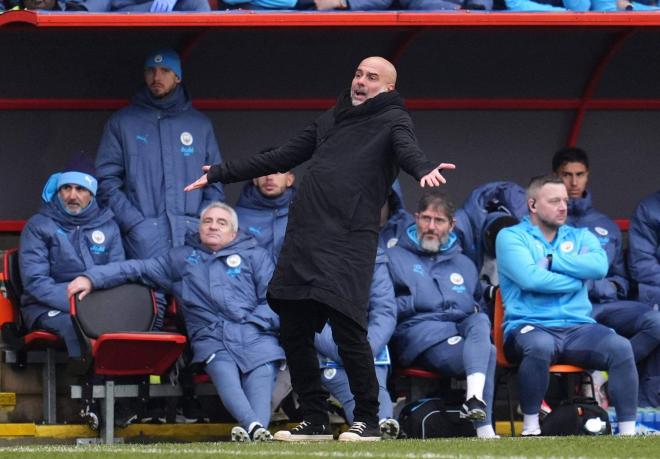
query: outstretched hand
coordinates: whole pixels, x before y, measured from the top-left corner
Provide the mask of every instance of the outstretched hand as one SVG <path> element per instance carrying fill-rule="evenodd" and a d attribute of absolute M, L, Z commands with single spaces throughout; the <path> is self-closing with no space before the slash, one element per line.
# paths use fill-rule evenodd
<path fill-rule="evenodd" d="M 442 163 L 439 165 L 426 175 L 420 179 L 420 187 L 430 186 L 429 187 L 439 186 L 446 183 L 446 180 L 440 172 L 443 170 L 452 170 L 456 168 L 455 164 L 449 163 Z"/>
<path fill-rule="evenodd" d="M 202 167 L 203 175 L 194 182 L 186 186 L 184 189 L 185 192 L 192 191 L 201 188 L 205 187 L 208 183 L 208 179 L 206 174 L 209 170 L 211 166 L 207 165 Z"/>
<path fill-rule="evenodd" d="M 87 277 L 83 276 L 78 276 L 68 284 L 67 289 L 67 297 L 71 297 L 79 293 L 78 300 L 82 300 L 86 296 L 93 290 L 92 282 Z"/>

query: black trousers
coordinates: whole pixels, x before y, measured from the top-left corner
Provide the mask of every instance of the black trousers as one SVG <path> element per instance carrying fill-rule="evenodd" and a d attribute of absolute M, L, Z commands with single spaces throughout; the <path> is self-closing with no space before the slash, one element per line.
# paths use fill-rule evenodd
<path fill-rule="evenodd" d="M 367 337 L 367 331 L 347 316 L 324 304 L 311 300 L 299 300 L 283 303 L 278 309 L 280 317 L 280 340 L 285 351 L 293 388 L 299 397 L 303 419 L 313 424 L 328 424 L 327 403 L 328 393 L 322 387 L 318 357 L 314 344 L 315 333 L 320 330 L 325 322 L 329 321 L 334 339 L 337 344 L 355 401 L 354 420 L 365 422 L 373 426 L 378 426 L 378 383 L 376 378 L 373 355 Z"/>

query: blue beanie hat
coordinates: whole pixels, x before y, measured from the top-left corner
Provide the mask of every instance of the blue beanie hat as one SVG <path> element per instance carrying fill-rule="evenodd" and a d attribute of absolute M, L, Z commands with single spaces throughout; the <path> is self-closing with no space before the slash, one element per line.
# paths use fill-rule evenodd
<path fill-rule="evenodd" d="M 145 62 L 145 68 L 162 67 L 170 70 L 175 73 L 178 78 L 182 81 L 182 73 L 180 57 L 173 49 L 161 49 L 149 53 Z"/>
<path fill-rule="evenodd" d="M 66 172 L 52 174 L 47 181 L 42 192 L 42 199 L 46 202 L 50 202 L 52 198 L 62 186 L 69 184 L 73 184 L 81 186 L 90 191 L 93 196 L 95 196 L 97 191 L 98 185 L 97 179 L 90 175 L 82 172 L 74 171 L 68 171 Z"/>

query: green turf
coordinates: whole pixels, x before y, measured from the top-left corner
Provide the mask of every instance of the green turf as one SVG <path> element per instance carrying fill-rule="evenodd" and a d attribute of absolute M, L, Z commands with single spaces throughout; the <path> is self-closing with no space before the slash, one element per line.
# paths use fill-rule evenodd
<path fill-rule="evenodd" d="M 375 443 L 350 444 L 335 442 L 296 444 L 282 443 L 236 444 L 229 443 L 139 444 L 108 446 L 27 446 L 0 448 L 0 457 L 52 459 L 99 458 L 117 459 L 150 457 L 155 458 L 214 458 L 237 457 L 243 459 L 272 457 L 277 458 L 387 458 L 424 459 L 488 457 L 541 457 L 590 458 L 595 457 L 618 458 L 660 458 L 660 436 L 652 436 L 628 438 L 612 437 L 585 437 L 541 438 L 528 439 L 518 438 L 505 438 L 487 441 L 473 439 L 413 440 L 386 441 Z"/>

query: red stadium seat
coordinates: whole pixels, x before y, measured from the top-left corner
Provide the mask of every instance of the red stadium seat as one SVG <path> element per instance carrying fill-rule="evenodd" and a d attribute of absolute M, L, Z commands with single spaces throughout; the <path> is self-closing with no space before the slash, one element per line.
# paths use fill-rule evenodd
<path fill-rule="evenodd" d="M 18 251 L 15 247 L 1 252 L 2 270 L 0 277 L 0 282 L 3 288 L 0 298 L 0 327 L 3 341 L 5 345 L 5 362 L 12 364 L 17 369 L 25 368 L 29 363 L 38 363 L 43 365 L 42 369 L 43 419 L 46 424 L 56 424 L 56 370 L 55 366 L 58 359 L 58 351 L 65 349 L 63 341 L 56 335 L 50 332 L 42 330 L 27 331 L 23 326 L 20 313 L 20 298 L 23 292 L 18 261 Z M 59 351 L 59 355 L 64 361 L 64 353 Z"/>
<path fill-rule="evenodd" d="M 105 398 L 105 410 L 104 423 L 101 427 L 106 442 L 114 442 L 114 396 L 138 396 L 143 407 L 151 394 L 148 379 L 150 375 L 163 375 L 176 361 L 183 351 L 186 343 L 186 337 L 180 333 L 157 332 L 150 331 L 155 319 L 157 307 L 153 291 L 144 286 L 136 284 L 126 284 L 111 289 L 94 291 L 82 300 L 78 300 L 77 296 L 71 297 L 71 312 L 77 332 L 83 344 L 83 361 L 82 370 L 87 370 L 90 379 L 95 375 L 106 376 L 105 390 L 98 397 L 92 384 L 84 384 L 81 390 L 81 396 L 88 407 L 94 398 Z M 133 378 L 129 384 L 115 386 L 115 378 L 121 384 L 123 377 L 141 376 L 141 382 L 136 384 Z M 137 387 L 137 391 L 129 392 Z"/>

